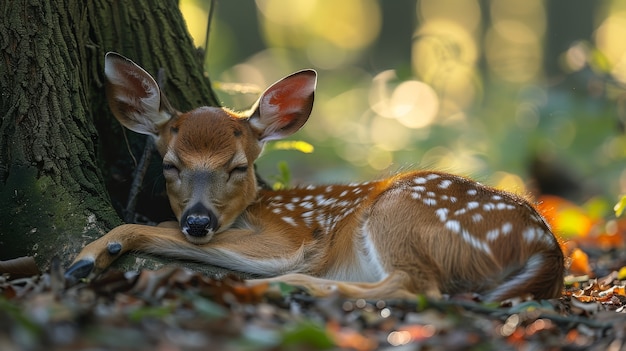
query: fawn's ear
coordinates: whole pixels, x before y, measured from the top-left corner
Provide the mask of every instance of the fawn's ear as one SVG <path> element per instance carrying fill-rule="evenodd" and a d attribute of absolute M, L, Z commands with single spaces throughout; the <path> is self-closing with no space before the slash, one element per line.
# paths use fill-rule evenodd
<path fill-rule="evenodd" d="M 128 129 L 143 134 L 158 136 L 159 128 L 172 118 L 176 113 L 170 106 L 152 76 L 139 66 L 127 58 L 114 52 L 108 52 L 105 57 L 105 70 L 107 98 L 111 109 L 116 118 Z"/>
<path fill-rule="evenodd" d="M 295 73 L 280 80 L 268 88 L 261 96 L 255 105 L 249 120 L 253 129 L 257 131 L 260 141 L 265 141 L 283 138 L 292 134 L 301 128 L 308 119 L 312 109 L 317 78 L 317 73 L 313 70 L 304 70 Z"/>

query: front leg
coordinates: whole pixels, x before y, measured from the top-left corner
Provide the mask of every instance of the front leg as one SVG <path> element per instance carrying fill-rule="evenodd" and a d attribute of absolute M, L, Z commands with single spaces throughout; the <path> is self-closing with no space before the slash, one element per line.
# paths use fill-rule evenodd
<path fill-rule="evenodd" d="M 113 261 L 126 252 L 131 251 L 140 251 L 150 253 L 160 253 L 161 250 L 178 248 L 193 245 L 187 242 L 180 231 L 176 226 L 165 225 L 161 225 L 157 227 L 133 224 L 127 224 L 116 227 L 105 235 L 89 244 L 82 250 L 68 269 L 65 274 L 67 280 L 72 283 L 91 274 L 99 273 L 111 265 Z"/>
<path fill-rule="evenodd" d="M 103 270 L 124 253 L 128 251 L 138 251 L 172 258 L 205 263 L 218 266 L 235 271 L 264 276 L 274 276 L 287 273 L 304 272 L 313 272 L 321 263 L 309 252 L 315 245 L 303 243 L 298 240 L 292 240 L 292 235 L 278 235 L 273 232 L 258 232 L 252 229 L 231 229 L 215 235 L 209 243 L 198 245 L 188 242 L 177 226 L 169 225 L 156 227 L 132 224 L 127 224 L 115 228 L 83 249 L 66 272 L 66 278 L 72 282 Z"/>

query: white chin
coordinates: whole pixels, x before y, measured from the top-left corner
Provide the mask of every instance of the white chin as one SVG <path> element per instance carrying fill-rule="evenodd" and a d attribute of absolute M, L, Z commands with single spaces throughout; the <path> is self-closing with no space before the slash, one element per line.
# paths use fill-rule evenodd
<path fill-rule="evenodd" d="M 210 242 L 214 235 L 214 232 L 210 232 L 208 233 L 204 236 L 200 237 L 196 236 L 192 236 L 183 231 L 184 236 L 187 241 L 193 244 L 200 245 Z"/>
<path fill-rule="evenodd" d="M 214 234 L 208 234 L 205 236 L 201 237 L 197 237 L 186 235 L 185 236 L 186 240 L 193 244 L 200 245 L 208 243 L 212 239 L 213 235 Z"/>

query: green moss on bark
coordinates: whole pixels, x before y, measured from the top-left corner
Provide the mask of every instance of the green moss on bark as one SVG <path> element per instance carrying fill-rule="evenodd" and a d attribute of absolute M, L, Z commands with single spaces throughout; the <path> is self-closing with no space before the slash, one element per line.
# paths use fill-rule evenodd
<path fill-rule="evenodd" d="M 0 223 L 4 223 L 0 231 L 0 257 L 5 259 L 23 256 L 34 256 L 40 267 L 45 268 L 48 264 L 51 257 L 57 256 L 66 264 L 70 263 L 70 259 L 75 255 L 82 246 L 105 233 L 102 223 L 96 220 L 95 213 L 88 209 L 89 197 L 76 197 L 80 193 L 67 191 L 62 187 L 57 186 L 54 180 L 47 176 L 37 177 L 37 168 L 13 167 L 5 184 L 0 190 Z"/>

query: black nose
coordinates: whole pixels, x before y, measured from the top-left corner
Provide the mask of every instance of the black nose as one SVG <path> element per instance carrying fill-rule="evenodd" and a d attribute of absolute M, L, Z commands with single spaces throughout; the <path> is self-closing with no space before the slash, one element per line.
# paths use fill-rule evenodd
<path fill-rule="evenodd" d="M 208 232 L 209 225 L 212 223 L 209 217 L 193 215 L 190 215 L 186 220 L 186 224 L 187 234 L 197 237 L 205 236 Z"/>
<path fill-rule="evenodd" d="M 218 223 L 216 215 L 202 204 L 197 204 L 186 211 L 181 220 L 181 230 L 187 235 L 195 237 L 203 237 L 210 233 L 215 231 L 218 227 Z"/>

